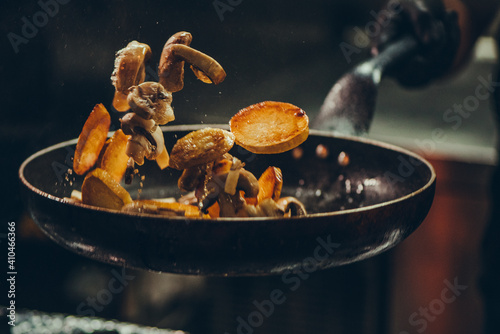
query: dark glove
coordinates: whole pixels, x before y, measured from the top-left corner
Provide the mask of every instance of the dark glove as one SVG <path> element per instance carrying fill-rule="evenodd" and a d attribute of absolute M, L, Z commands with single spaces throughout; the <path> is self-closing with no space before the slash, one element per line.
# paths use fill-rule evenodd
<path fill-rule="evenodd" d="M 397 73 L 387 73 L 397 79 L 402 86 L 417 86 L 426 84 L 432 80 L 441 76 L 447 72 L 453 64 L 454 59 L 459 46 L 460 34 L 456 12 L 447 12 L 440 0 L 423 1 L 415 0 L 392 0 L 387 3 L 385 9 L 380 11 L 377 20 L 381 26 L 381 32 L 372 38 L 371 55 L 375 56 L 393 42 L 405 35 L 413 35 L 419 43 L 421 51 L 405 65 L 398 69 Z"/>

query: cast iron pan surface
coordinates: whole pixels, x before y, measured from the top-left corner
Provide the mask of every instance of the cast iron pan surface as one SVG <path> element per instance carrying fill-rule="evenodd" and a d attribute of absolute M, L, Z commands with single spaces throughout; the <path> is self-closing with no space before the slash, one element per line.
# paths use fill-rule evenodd
<path fill-rule="evenodd" d="M 304 203 L 310 214 L 304 217 L 280 219 L 276 218 L 241 219 L 227 218 L 213 220 L 174 218 L 143 214 L 132 214 L 65 202 L 62 198 L 69 197 L 73 189 L 80 190 L 83 178 L 70 172 L 76 139 L 55 145 L 34 154 L 21 165 L 19 172 L 23 196 L 35 222 L 56 243 L 72 251 L 99 261 L 126 267 L 173 273 L 227 276 L 282 274 L 289 270 L 303 270 L 310 271 L 342 265 L 374 256 L 398 244 L 418 227 L 430 210 L 435 188 L 435 172 L 429 163 L 411 152 L 386 144 L 356 137 L 338 137 L 326 132 L 311 130 L 309 138 L 296 150 L 274 155 L 255 155 L 238 146 L 230 152 L 245 162 L 246 168 L 258 177 L 269 165 L 282 168 L 284 183 L 282 196 L 295 196 Z M 161 171 L 154 162 L 147 161 L 139 170 L 144 177 L 141 198 L 180 197 L 177 182 L 180 172 L 169 168 Z M 167 147 L 172 147 L 176 140 L 202 126 L 171 126 L 163 128 Z M 134 183 L 126 187 L 135 199 L 138 194 L 140 178 L 136 177 Z M 348 164 L 339 162 L 339 156 L 343 151 L 349 158 Z"/>

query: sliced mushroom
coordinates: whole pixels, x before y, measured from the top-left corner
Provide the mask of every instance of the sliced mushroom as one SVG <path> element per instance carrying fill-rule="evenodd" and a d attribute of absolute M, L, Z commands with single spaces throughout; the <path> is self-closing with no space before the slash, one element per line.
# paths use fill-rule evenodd
<path fill-rule="evenodd" d="M 221 193 L 218 197 L 217 201 L 219 205 L 220 209 L 220 217 L 248 217 L 247 213 L 244 209 L 246 205 L 243 197 L 238 193 L 232 195 L 225 193 Z"/>
<path fill-rule="evenodd" d="M 242 168 L 240 171 L 240 174 L 238 179 L 237 190 L 241 190 L 245 192 L 245 197 L 252 198 L 256 197 L 259 191 L 259 185 L 258 181 L 254 175 L 250 172 Z"/>
<path fill-rule="evenodd" d="M 146 44 L 135 41 L 131 41 L 127 46 L 116 53 L 114 68 L 111 78 L 112 83 L 115 87 L 115 96 L 113 102 L 113 106 L 119 111 L 125 111 L 129 109 L 126 96 L 130 87 L 140 84 L 145 80 L 145 64 L 151 56 L 151 48 Z"/>
<path fill-rule="evenodd" d="M 174 113 L 171 105 L 172 101 L 172 94 L 167 91 L 160 83 L 152 82 L 145 82 L 137 86 L 133 86 L 131 89 L 127 99 L 129 105 L 134 113 L 147 120 L 153 119 L 158 124 L 163 125 L 175 119 Z"/>
<path fill-rule="evenodd" d="M 128 156 L 133 158 L 138 165 L 143 165 L 145 156 L 148 160 L 153 160 L 165 150 L 165 147 L 163 133 L 153 120 L 146 120 L 134 113 L 129 113 L 121 119 L 122 130 L 127 134 L 131 136 L 127 144 L 127 148 L 126 152 Z"/>
<path fill-rule="evenodd" d="M 185 191 L 192 191 L 196 189 L 204 179 L 205 172 L 205 168 L 200 168 L 200 166 L 197 166 L 185 169 L 182 174 L 178 181 L 178 186 L 180 190 Z"/>
<path fill-rule="evenodd" d="M 223 196 L 226 202 L 233 202 L 238 205 L 238 210 L 240 209 L 242 204 L 238 199 L 240 197 L 240 191 L 244 191 L 245 197 L 253 198 L 256 197 L 259 191 L 259 186 L 258 181 L 252 173 L 242 168 L 240 171 L 235 194 L 229 194 L 224 191 L 228 173 L 225 173 L 214 175 L 208 181 L 206 185 L 206 189 L 204 198 L 202 198 L 202 211 L 206 210 Z M 235 196 L 231 199 L 226 197 L 228 196 Z M 221 211 L 221 218 L 222 216 L 223 211 Z"/>
<path fill-rule="evenodd" d="M 258 206 L 263 212 L 265 217 L 283 217 L 285 213 L 283 209 L 277 202 L 270 198 L 267 198 L 261 201 Z"/>
<path fill-rule="evenodd" d="M 241 170 L 243 168 L 244 164 L 238 159 L 234 157 L 233 156 L 231 166 L 226 179 L 224 191 L 229 194 L 234 195 L 236 191 L 238 181 Z"/>
<path fill-rule="evenodd" d="M 159 81 L 169 92 L 176 92 L 182 89 L 184 84 L 183 80 L 184 74 L 184 62 L 190 63 L 195 74 L 200 80 L 206 83 L 210 83 L 219 84 L 226 78 L 226 73 L 220 64 L 213 58 L 201 52 L 189 47 L 192 37 L 190 33 L 186 32 L 180 32 L 171 37 L 166 43 L 163 49 L 159 66 Z"/>
<path fill-rule="evenodd" d="M 131 184 L 133 180 L 135 172 L 135 165 L 134 158 L 130 156 L 127 162 L 127 167 L 125 172 L 124 181 L 125 179 L 125 184 Z"/>
<path fill-rule="evenodd" d="M 283 207 L 285 213 L 291 212 L 291 216 L 302 216 L 307 215 L 307 212 L 304 206 L 297 198 L 293 197 L 284 197 L 277 200 L 277 204 Z"/>
<path fill-rule="evenodd" d="M 193 36 L 188 32 L 182 31 L 171 36 L 165 44 L 160 58 L 159 71 L 159 81 L 169 92 L 176 92 L 182 90 L 183 86 L 184 68 L 184 61 L 176 59 L 174 56 L 166 51 L 170 46 L 175 44 L 190 45 Z M 170 83 L 167 85 L 164 83 Z"/>
<path fill-rule="evenodd" d="M 139 116 L 135 113 L 128 113 L 120 119 L 122 129 L 125 134 L 130 135 L 136 134 L 136 129 L 141 128 L 148 132 L 154 132 L 157 126 L 154 120 L 150 119 L 148 120 Z"/>
<path fill-rule="evenodd" d="M 216 128 L 206 128 L 191 132 L 178 140 L 171 150 L 170 161 L 170 167 L 180 170 L 205 164 L 216 161 L 231 149 L 234 144 L 234 137 L 232 133 L 228 131 Z"/>

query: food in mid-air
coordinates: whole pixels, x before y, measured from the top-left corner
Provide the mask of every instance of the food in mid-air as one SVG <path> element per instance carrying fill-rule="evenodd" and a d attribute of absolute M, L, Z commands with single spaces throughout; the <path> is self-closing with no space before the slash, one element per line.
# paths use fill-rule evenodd
<path fill-rule="evenodd" d="M 145 82 L 145 64 L 151 56 L 151 50 L 148 45 L 135 41 L 131 42 L 123 49 L 117 52 L 112 78 L 115 89 L 113 104 L 116 110 L 127 113 L 120 119 L 121 129 L 116 131 L 111 138 L 107 139 L 110 123 L 110 115 L 102 104 L 96 105 L 86 122 L 79 137 L 74 160 L 74 170 L 79 175 L 86 175 L 80 193 L 76 193 L 73 200 L 85 204 L 128 212 L 195 218 L 244 217 L 285 217 L 305 215 L 306 211 L 302 203 L 293 197 L 281 197 L 283 178 L 280 168 L 270 166 L 258 179 L 245 168 L 245 164 L 229 152 L 236 143 L 254 153 L 282 153 L 299 145 L 308 137 L 308 118 L 303 110 L 289 103 L 267 101 L 244 108 L 231 118 L 230 131 L 209 127 L 192 132 L 177 140 L 169 154 L 160 125 L 167 124 L 175 119 L 172 103 L 172 93 L 183 89 L 184 63 L 189 63 L 193 72 L 201 82 L 219 84 L 224 80 L 226 73 L 220 64 L 209 56 L 190 47 L 192 36 L 186 32 L 179 32 L 170 37 L 163 48 L 158 70 L 159 82 Z M 155 160 L 161 169 L 169 167 L 182 171 L 177 185 L 186 195 L 179 199 L 133 199 L 121 183 L 130 184 L 137 171 L 136 165 L 143 165 L 146 160 Z"/>

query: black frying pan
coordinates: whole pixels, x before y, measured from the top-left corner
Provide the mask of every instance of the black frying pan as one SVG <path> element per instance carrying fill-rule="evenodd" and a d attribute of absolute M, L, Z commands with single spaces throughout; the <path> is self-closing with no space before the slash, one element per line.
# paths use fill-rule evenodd
<path fill-rule="evenodd" d="M 337 266 L 368 258 L 394 246 L 415 230 L 425 218 L 432 203 L 435 187 L 435 174 L 431 165 L 420 157 L 406 150 L 378 142 L 352 136 L 366 133 L 372 119 L 377 91 L 382 76 L 418 52 L 419 45 L 412 37 L 402 37 L 377 56 L 358 66 L 339 80 L 327 97 L 315 124 L 330 132 L 312 131 L 307 141 L 297 150 L 276 155 L 254 155 L 240 147 L 235 147 L 231 153 L 243 160 L 249 170 L 258 176 L 269 166 L 281 167 L 284 178 L 284 194 L 298 197 L 306 206 L 310 214 L 305 217 L 281 219 L 200 219 L 166 218 L 161 216 L 130 214 L 64 202 L 61 197 L 68 197 L 73 189 L 81 189 L 82 178 L 65 172 L 70 168 L 76 140 L 66 142 L 50 147 L 31 156 L 22 165 L 19 171 L 24 197 L 34 219 L 41 229 L 57 243 L 73 251 L 100 261 L 134 268 L 186 274 L 221 275 L 260 275 L 277 274 L 296 269 L 309 271 Z M 179 172 L 171 169 L 161 172 L 155 163 L 146 163 L 140 170 L 146 177 L 142 198 L 180 196 L 177 186 Z M 164 127 L 165 142 L 171 145 L 179 138 L 201 126 Z M 349 164 L 338 163 L 341 152 L 349 156 Z M 345 136 L 332 136 L 331 130 L 349 134 Z M 128 187 L 134 196 L 138 188 L 136 184 Z"/>
<path fill-rule="evenodd" d="M 287 270 L 298 269 L 309 271 L 337 266 L 367 258 L 390 248 L 404 239 L 420 225 L 431 206 L 435 187 L 435 173 L 430 164 L 411 152 L 375 141 L 353 137 L 335 137 L 328 133 L 312 130 L 307 141 L 297 150 L 275 155 L 254 155 L 240 147 L 234 147 L 231 153 L 243 160 L 249 170 L 258 176 L 270 165 L 280 167 L 283 172 L 284 183 L 283 194 L 297 197 L 304 202 L 311 215 L 305 217 L 281 219 L 190 219 L 131 214 L 64 202 L 61 197 L 70 196 L 72 189 L 79 189 L 84 178 L 65 172 L 70 166 L 76 140 L 61 143 L 34 154 L 23 163 L 19 171 L 24 198 L 37 225 L 54 241 L 67 249 L 100 261 L 127 267 L 186 274 L 221 275 L 262 275 L 283 273 Z M 139 170 L 145 176 L 143 198 L 179 196 L 177 185 L 178 171 L 169 169 L 161 171 L 154 162 L 147 161 Z M 200 126 L 164 127 L 165 142 L 172 146 L 177 139 Z M 338 155 L 343 152 L 349 156 L 349 164 L 339 163 Z M 129 189 L 133 196 L 137 194 L 138 184 L 132 184 Z"/>

